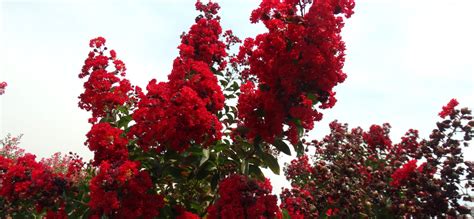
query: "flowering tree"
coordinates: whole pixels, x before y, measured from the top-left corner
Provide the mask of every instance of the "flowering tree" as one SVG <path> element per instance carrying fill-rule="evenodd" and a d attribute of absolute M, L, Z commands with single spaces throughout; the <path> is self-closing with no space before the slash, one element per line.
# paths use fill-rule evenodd
<path fill-rule="evenodd" d="M 372 125 L 367 132 L 358 127 L 349 130 L 347 124 L 342 124 L 335 121 L 330 124 L 331 133 L 319 141 L 314 140 L 305 144 L 309 147 L 315 147 L 315 153 L 311 156 L 312 162 L 306 154 L 292 161 L 285 170 L 285 174 L 292 184 L 292 188 L 282 191 L 282 207 L 287 209 L 292 218 L 310 218 L 322 215 L 347 217 L 357 215 L 364 217 L 398 217 L 411 216 L 418 218 L 463 214 L 471 212 L 461 202 L 471 202 L 474 171 L 474 163 L 463 159 L 462 148 L 467 146 L 472 137 L 472 126 L 474 122 L 469 108 L 455 109 L 457 102 L 453 99 L 440 113 L 441 118 L 448 116 L 450 118 L 438 123 L 438 128 L 433 130 L 428 139 L 420 139 L 417 130 L 410 129 L 398 144 L 394 144 L 389 137 L 390 125 Z"/>
<path fill-rule="evenodd" d="M 85 144 L 94 154 L 94 159 L 86 163 L 74 153 L 64 157 L 56 153 L 52 158 L 39 161 L 17 148 L 18 139 L 8 138 L 4 141 L 0 161 L 0 215 L 4 217 L 89 218 L 310 218 L 334 216 L 435 216 L 463 214 L 467 211 L 458 200 L 470 201 L 469 194 L 460 189 L 472 187 L 473 165 L 463 160 L 460 145 L 471 139 L 472 116 L 468 109 L 458 110 L 454 101 L 444 108 L 440 116 L 451 118 L 440 123 L 428 140 L 419 140 L 417 131 L 411 129 L 400 143 L 393 145 L 388 135 L 390 125 L 374 126 L 367 133 L 359 128 L 349 131 L 346 124 L 331 123 L 331 133 L 321 141 L 308 141 L 307 133 L 322 116 L 321 110 L 333 107 L 336 102 L 334 87 L 346 79 L 343 70 L 345 46 L 340 34 L 345 18 L 352 16 L 353 0 L 324 0 L 320 1 L 298 0 L 263 0 L 259 7 L 253 11 L 250 19 L 252 23 L 262 22 L 268 31 L 243 41 L 220 27 L 219 4 L 196 2 L 196 8 L 200 13 L 187 33 L 182 34 L 179 52 L 166 82 L 150 81 L 145 89 L 132 85 L 126 78 L 126 66 L 115 51 L 105 47 L 105 38 L 99 37 L 90 40 L 90 52 L 79 75 L 84 81 L 84 91 L 79 97 L 79 108 L 91 112 L 90 127 Z M 260 168 L 268 168 L 279 175 L 278 153 L 291 154 L 290 146 L 299 156 L 284 170 L 293 187 L 280 194 L 282 202 L 279 207 L 270 182 L 263 174 Z M 304 151 L 309 147 L 316 147 L 312 165 Z M 240 43 L 238 54 L 230 54 L 230 48 Z M 465 133 L 463 142 L 455 137 L 461 132 Z"/>

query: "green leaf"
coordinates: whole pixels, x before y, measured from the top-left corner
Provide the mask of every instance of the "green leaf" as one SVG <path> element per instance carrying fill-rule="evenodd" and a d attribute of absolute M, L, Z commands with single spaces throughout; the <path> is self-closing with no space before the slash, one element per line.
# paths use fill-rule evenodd
<path fill-rule="evenodd" d="M 224 108 L 226 114 L 229 112 L 230 108 L 229 106 L 225 105 Z"/>
<path fill-rule="evenodd" d="M 219 71 L 213 67 L 211 67 L 211 71 L 215 74 L 223 77 L 225 75 L 221 72 L 223 71 Z"/>
<path fill-rule="evenodd" d="M 215 190 L 218 184 L 220 177 L 219 178 L 219 173 L 215 173 L 217 174 L 214 174 L 211 180 L 211 189 L 214 190 Z"/>
<path fill-rule="evenodd" d="M 187 152 L 190 152 L 192 155 L 197 156 L 203 156 L 203 148 L 199 146 L 195 145 L 192 145 L 191 147 L 187 149 Z"/>
<path fill-rule="evenodd" d="M 232 90 L 233 91 L 237 91 L 239 89 L 239 85 L 235 80 L 231 86 Z"/>
<path fill-rule="evenodd" d="M 118 111 L 126 115 L 129 115 L 128 108 L 124 106 L 120 105 L 122 106 L 118 106 L 117 109 Z"/>
<path fill-rule="evenodd" d="M 168 150 L 165 154 L 164 153 L 163 160 L 167 161 L 178 160 L 180 157 L 178 153 L 172 150 Z"/>
<path fill-rule="evenodd" d="M 295 145 L 294 146 L 295 150 L 297 154 L 297 157 L 303 156 L 304 154 L 304 147 L 302 142 L 301 141 L 299 142 Z"/>
<path fill-rule="evenodd" d="M 125 128 L 127 127 L 129 122 L 132 120 L 132 116 L 130 115 L 125 116 L 121 117 L 119 121 L 118 122 L 118 128 L 123 128 L 121 127 Z"/>
<path fill-rule="evenodd" d="M 272 171 L 274 173 L 278 175 L 280 174 L 280 167 L 277 159 L 272 155 L 267 153 L 263 153 L 263 159 L 265 163 Z"/>
<path fill-rule="evenodd" d="M 228 148 L 228 145 L 223 143 L 219 143 L 213 147 L 214 151 L 216 152 L 220 152 L 225 149 Z"/>
<path fill-rule="evenodd" d="M 258 179 L 261 180 L 265 180 L 265 177 L 263 173 L 259 167 L 255 165 L 250 164 L 249 167 L 249 173 L 254 176 Z"/>
<path fill-rule="evenodd" d="M 203 155 L 201 159 L 199 167 L 200 166 L 202 166 L 204 162 L 205 163 L 208 160 L 210 156 L 210 152 L 209 149 L 203 149 L 202 151 L 202 155 Z"/>
<path fill-rule="evenodd" d="M 317 97 L 312 93 L 308 93 L 307 96 L 307 98 L 313 101 L 313 103 L 314 105 L 317 101 Z"/>
<path fill-rule="evenodd" d="M 226 80 L 219 80 L 219 81 L 223 87 L 226 87 L 228 83 Z"/>
<path fill-rule="evenodd" d="M 231 122 L 234 121 L 234 117 L 230 114 L 226 114 L 227 117 Z"/>
<path fill-rule="evenodd" d="M 229 158 L 233 158 L 231 159 L 235 161 L 240 161 L 240 160 L 236 152 L 232 150 L 225 150 L 224 149 L 223 154 Z"/>
<path fill-rule="evenodd" d="M 173 211 L 169 205 L 166 205 L 160 209 L 160 214 L 159 214 L 161 218 L 171 218 L 175 217 L 173 213 Z"/>
<path fill-rule="evenodd" d="M 205 162 L 204 165 L 202 165 L 197 173 L 196 178 L 199 180 L 203 179 L 210 175 L 215 169 L 216 171 L 216 169 L 215 165 L 211 162 Z"/>
<path fill-rule="evenodd" d="M 84 218 L 84 216 L 86 216 L 88 212 L 88 207 L 89 206 L 80 204 L 81 205 L 76 204 L 74 209 L 73 210 L 70 214 L 69 217 L 72 218 Z"/>
<path fill-rule="evenodd" d="M 300 137 L 303 136 L 304 132 L 304 128 L 302 126 L 298 126 L 297 128 L 298 132 L 298 134 Z"/>
<path fill-rule="evenodd" d="M 225 94 L 224 93 L 224 97 L 227 99 L 231 99 L 236 98 L 236 96 L 232 94 L 229 95 Z"/>
<path fill-rule="evenodd" d="M 275 139 L 274 143 L 273 144 L 278 150 L 290 156 L 291 156 L 291 152 L 289 147 L 283 140 L 279 139 Z"/>
<path fill-rule="evenodd" d="M 181 175 L 182 170 L 180 168 L 174 167 L 169 167 L 165 169 L 164 174 L 167 175 L 168 175 L 168 174 L 172 176 L 176 179 L 178 179 L 182 178 L 182 173 Z"/>
<path fill-rule="evenodd" d="M 282 209 L 282 219 L 291 219 L 291 218 L 287 210 L 288 209 Z"/>

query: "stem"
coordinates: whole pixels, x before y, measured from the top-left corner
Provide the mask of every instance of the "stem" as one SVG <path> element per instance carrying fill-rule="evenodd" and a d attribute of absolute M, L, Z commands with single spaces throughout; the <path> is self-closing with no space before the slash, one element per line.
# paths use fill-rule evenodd
<path fill-rule="evenodd" d="M 246 176 L 250 175 L 249 174 L 249 163 L 247 159 L 245 157 L 242 161 L 241 168 L 242 170 L 242 174 Z"/>

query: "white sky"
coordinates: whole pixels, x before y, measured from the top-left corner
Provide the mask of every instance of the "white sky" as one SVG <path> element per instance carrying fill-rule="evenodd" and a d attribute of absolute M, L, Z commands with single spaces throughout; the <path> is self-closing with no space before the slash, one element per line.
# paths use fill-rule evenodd
<path fill-rule="evenodd" d="M 0 0 L 0 81 L 5 81 L 9 84 L 4 95 L 0 97 L 0 136 L 24 134 L 21 146 L 40 157 L 46 157 L 58 151 L 65 152 L 74 151 L 89 159 L 92 155 L 84 145 L 85 135 L 90 127 L 87 121 L 90 114 L 77 108 L 77 97 L 82 91 L 83 82 L 77 76 L 89 50 L 88 40 L 100 35 L 106 38 L 108 47 L 115 49 L 128 68 L 128 77 L 132 83 L 144 87 L 153 77 L 163 81 L 171 70 L 172 61 L 177 55 L 180 33 L 188 30 L 196 15 L 193 0 L 94 1 L 84 0 L 45 1 L 37 0 Z M 474 108 L 474 27 L 473 0 L 358 0 L 356 4 L 355 14 L 347 22 L 343 35 L 347 45 L 345 70 L 349 78 L 336 89 L 338 102 L 334 108 L 325 112 L 325 116 L 312 133 L 319 137 L 327 134 L 329 122 L 334 119 L 367 129 L 371 124 L 392 123 L 393 138 L 398 139 L 408 128 L 417 128 L 425 138 L 435 126 L 441 107 L 454 97 L 458 99 L 461 105 Z M 257 7 L 258 0 L 220 0 L 223 29 L 232 29 L 241 39 L 264 31 L 261 25 L 251 25 L 248 20 L 251 10 Z M 283 176 L 271 176 L 276 193 L 285 182 Z M 472 160 L 474 156 L 472 148 L 465 155 Z M 289 158 L 281 159 L 281 165 Z"/>

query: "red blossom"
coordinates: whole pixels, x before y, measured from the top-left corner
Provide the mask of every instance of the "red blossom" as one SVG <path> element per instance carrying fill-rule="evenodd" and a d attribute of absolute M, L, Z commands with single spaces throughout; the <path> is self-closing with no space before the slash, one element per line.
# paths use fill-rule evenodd
<path fill-rule="evenodd" d="M 288 189 L 284 189 L 281 194 L 280 197 L 282 201 L 280 207 L 287 210 L 291 218 L 301 219 L 306 218 L 316 218 L 319 216 L 319 212 L 311 206 L 315 200 L 309 191 L 298 187 L 297 186 L 293 186 L 292 190 Z"/>
<path fill-rule="evenodd" d="M 219 38 L 222 31 L 219 22 L 219 17 L 214 16 L 219 6 L 214 3 L 202 4 L 199 0 L 196 4 L 196 9 L 204 12 L 205 17 L 199 17 L 189 31 L 181 37 L 180 54 L 174 61 L 172 71 L 168 77 L 169 82 L 157 83 L 155 79 L 150 81 L 147 87 L 147 93 L 141 97 L 138 108 L 133 114 L 133 118 L 136 123 L 131 129 L 129 135 L 137 137 L 139 145 L 145 150 L 153 148 L 159 151 L 169 149 L 180 152 L 184 151 L 193 143 L 206 146 L 221 138 L 222 125 L 216 115 L 224 106 L 224 96 L 212 69 L 216 67 L 221 68 L 225 65 L 223 58 L 228 55 L 225 51 L 225 45 Z"/>
<path fill-rule="evenodd" d="M 409 162 L 405 164 L 394 172 L 391 176 L 392 180 L 390 183 L 391 186 L 398 187 L 408 178 L 409 178 L 411 174 L 415 172 L 417 169 L 417 160 L 410 160 Z"/>
<path fill-rule="evenodd" d="M 395 145 L 393 150 L 390 152 L 397 155 L 394 156 L 398 156 L 402 154 L 406 154 L 414 158 L 417 158 L 417 152 L 421 146 L 421 144 L 418 140 L 419 137 L 418 130 L 410 129 L 409 131 L 404 134 L 406 135 L 401 137 L 401 142 Z"/>
<path fill-rule="evenodd" d="M 121 129 L 113 127 L 108 123 L 99 123 L 93 125 L 91 129 L 87 134 L 87 140 L 85 143 L 94 154 L 93 165 L 99 165 L 103 161 L 110 161 L 112 162 L 126 160 L 128 159 L 128 151 L 126 147 L 128 143 L 128 140 L 122 136 L 123 132 Z"/>
<path fill-rule="evenodd" d="M 190 146 L 190 142 L 193 141 L 197 144 L 202 144 L 207 145 L 219 139 L 222 135 L 220 131 L 222 126 L 215 115 L 208 111 L 203 101 L 192 88 L 185 86 L 178 90 L 171 89 L 168 83 L 156 83 L 153 79 L 147 87 L 148 93 L 139 103 L 139 108 L 133 113 L 133 118 L 136 122 L 136 125 L 132 126 L 130 133 L 139 137 L 138 144 L 145 150 L 152 148 L 162 151 L 166 148 L 181 152 L 185 150 Z"/>
<path fill-rule="evenodd" d="M 445 118 L 446 116 L 451 115 L 454 111 L 454 109 L 459 103 L 455 98 L 451 99 L 447 105 L 442 107 L 442 111 L 439 114 L 439 115 L 441 118 Z"/>
<path fill-rule="evenodd" d="M 115 59 L 116 57 L 116 51 L 114 50 L 110 50 L 110 55 L 112 59 Z"/>
<path fill-rule="evenodd" d="M 104 39 L 106 38 L 100 37 L 96 37 L 98 38 L 91 39 L 89 45 L 92 48 L 99 48 L 105 45 L 106 40 Z"/>
<path fill-rule="evenodd" d="M 144 170 L 139 170 L 139 164 L 135 162 L 129 161 L 114 164 L 104 161 L 100 166 L 98 174 L 90 181 L 90 198 L 89 205 L 94 215 L 100 216 L 105 215 L 110 217 L 129 218 L 135 218 L 139 217 L 148 218 L 159 216 L 159 211 L 163 205 L 163 197 L 150 191 L 153 185 L 149 174 Z"/>
<path fill-rule="evenodd" d="M 286 170 L 286 175 L 287 179 L 296 180 L 300 180 L 305 181 L 309 176 L 315 172 L 313 168 L 309 163 L 309 158 L 307 155 L 303 155 L 291 161 Z"/>
<path fill-rule="evenodd" d="M 5 93 L 5 89 L 7 85 L 7 83 L 5 82 L 1 82 L 0 85 L 0 95 L 4 94 Z"/>
<path fill-rule="evenodd" d="M 354 5 L 353 0 L 337 1 L 332 0 L 314 1 L 311 5 L 311 1 L 283 1 L 263 0 L 258 9 L 252 11 L 251 22 L 257 22 L 261 21 L 269 31 L 252 39 L 246 39 L 239 53 L 235 62 L 248 67 L 242 73 L 243 78 L 257 77 L 259 84 L 255 89 L 241 88 L 242 93 L 238 101 L 239 117 L 250 130 L 249 137 L 261 136 L 266 142 L 272 142 L 277 136 L 286 135 L 294 144 L 299 139 L 300 129 L 312 130 L 314 121 L 322 120 L 322 114 L 312 106 L 320 104 L 319 108 L 331 108 L 336 103 L 334 87 L 345 80 L 346 75 L 343 71 L 345 45 L 340 36 L 341 29 L 344 25 L 342 17 L 338 14 L 342 12 L 347 17 L 351 16 Z M 306 104 L 305 98 L 311 99 L 312 105 Z M 285 125 L 289 126 L 288 131 L 284 130 Z"/>
<path fill-rule="evenodd" d="M 176 219 L 199 219 L 201 218 L 197 215 L 191 212 L 187 211 L 186 210 L 184 207 L 180 206 L 177 206 L 174 208 L 177 213 Z"/>
<path fill-rule="evenodd" d="M 129 101 L 129 95 L 133 88 L 128 80 L 119 78 L 118 75 L 125 76 L 126 67 L 122 61 L 116 58 L 116 51 L 111 50 L 110 57 L 104 55 L 104 49 L 105 38 L 99 37 L 90 41 L 90 46 L 97 49 L 89 53 L 81 72 L 78 78 L 83 78 L 89 76 L 87 80 L 84 84 L 85 91 L 79 97 L 79 107 L 88 111 L 92 111 L 92 117 L 89 121 L 94 124 L 98 119 L 97 118 L 107 116 L 112 110 Z M 109 72 L 107 68 L 111 59 L 115 67 L 115 71 Z"/>
<path fill-rule="evenodd" d="M 253 180 L 241 175 L 233 175 L 226 178 L 219 183 L 219 198 L 215 204 L 208 209 L 208 219 L 227 218 L 231 219 L 244 218 L 274 218 L 280 215 L 281 213 L 277 205 L 277 197 L 271 194 L 272 187 L 268 179 L 263 182 Z"/>
<path fill-rule="evenodd" d="M 372 125 L 370 128 L 369 132 L 365 132 L 363 135 L 363 138 L 366 142 L 371 150 L 373 151 L 377 149 L 382 150 L 390 149 L 392 147 L 392 143 L 389 137 L 389 132 L 390 126 L 387 122 L 382 126 L 376 125 Z"/>
<path fill-rule="evenodd" d="M 35 161 L 35 156 L 31 154 L 26 154 L 22 156 L 12 159 L 0 155 L 0 198 L 5 206 L 9 206 L 11 212 L 17 211 L 21 212 L 26 210 L 30 207 L 34 207 L 38 213 L 45 211 L 49 214 L 56 213 L 61 216 L 61 207 L 64 202 L 64 194 L 71 189 L 72 185 L 71 178 L 67 177 L 65 173 L 55 172 L 53 168 L 41 162 Z M 22 205 L 22 203 L 31 203 L 33 206 Z"/>

